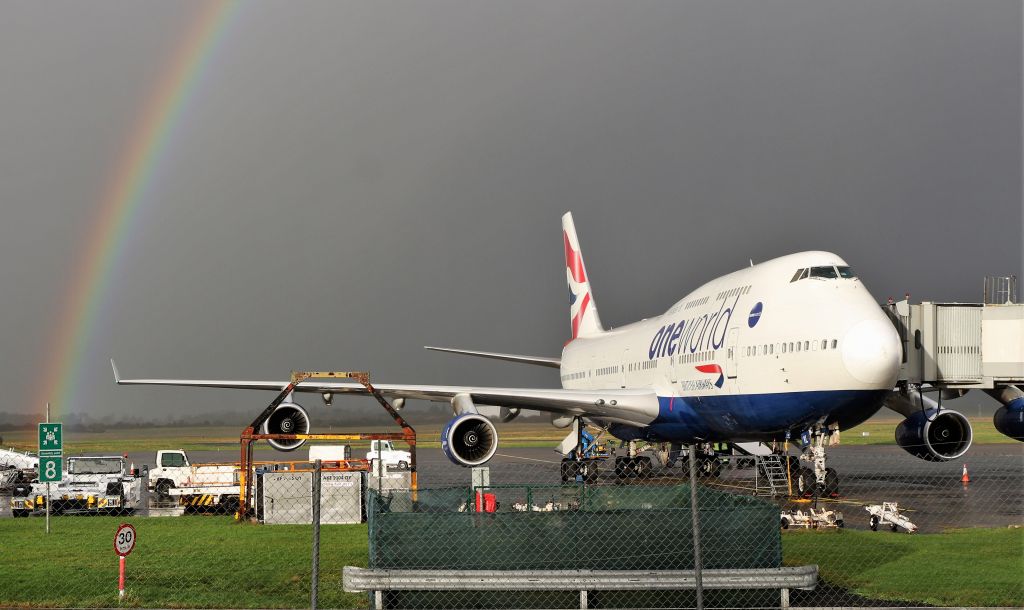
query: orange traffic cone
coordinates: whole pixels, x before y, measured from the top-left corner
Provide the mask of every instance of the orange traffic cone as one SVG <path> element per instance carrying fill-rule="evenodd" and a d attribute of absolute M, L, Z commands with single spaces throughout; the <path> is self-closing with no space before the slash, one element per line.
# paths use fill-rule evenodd
<path fill-rule="evenodd" d="M 970 482 L 970 479 L 968 473 L 967 466 L 968 465 L 964 464 L 962 473 L 961 482 L 966 485 Z"/>

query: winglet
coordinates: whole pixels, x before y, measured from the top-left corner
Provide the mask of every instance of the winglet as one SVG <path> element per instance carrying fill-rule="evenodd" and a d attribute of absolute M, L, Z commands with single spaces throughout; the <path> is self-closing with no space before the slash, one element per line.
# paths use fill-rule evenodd
<path fill-rule="evenodd" d="M 121 378 L 119 371 L 115 362 L 113 358 L 111 358 L 110 363 L 112 367 L 114 378 L 116 384 L 120 384 Z"/>

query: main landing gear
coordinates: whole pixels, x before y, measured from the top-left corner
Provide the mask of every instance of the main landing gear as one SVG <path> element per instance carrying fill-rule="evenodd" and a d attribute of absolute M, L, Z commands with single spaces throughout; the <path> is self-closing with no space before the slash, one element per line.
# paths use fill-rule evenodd
<path fill-rule="evenodd" d="M 653 469 L 653 463 L 650 457 L 640 455 L 640 453 L 646 446 L 638 446 L 638 442 L 634 440 L 622 444 L 626 449 L 627 455 L 623 456 L 616 456 L 614 470 L 616 478 L 620 479 L 639 478 L 646 478 L 652 475 Z"/>

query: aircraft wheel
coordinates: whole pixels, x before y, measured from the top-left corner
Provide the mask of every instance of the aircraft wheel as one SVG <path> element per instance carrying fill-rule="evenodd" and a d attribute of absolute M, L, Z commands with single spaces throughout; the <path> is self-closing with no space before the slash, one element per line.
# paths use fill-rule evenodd
<path fill-rule="evenodd" d="M 813 494 L 816 481 L 813 471 L 807 468 L 800 468 L 795 474 L 796 482 L 795 487 L 800 497 L 809 497 Z"/>
<path fill-rule="evenodd" d="M 628 458 L 620 456 L 615 458 L 615 463 L 614 470 L 616 478 L 625 478 L 629 476 L 630 468 Z"/>
<path fill-rule="evenodd" d="M 786 517 L 782 517 L 781 520 L 781 528 L 784 529 L 788 529 L 790 525 L 790 520 Z"/>
<path fill-rule="evenodd" d="M 831 468 L 826 468 L 824 494 L 829 497 L 839 497 L 839 478 L 837 472 Z"/>
<path fill-rule="evenodd" d="M 26 518 L 29 514 L 29 510 L 12 510 L 12 518 Z"/>
<path fill-rule="evenodd" d="M 844 520 L 840 519 L 836 521 L 836 524 L 838 528 L 843 528 L 845 527 L 845 523 Z"/>
<path fill-rule="evenodd" d="M 870 529 L 873 531 L 878 531 L 879 519 L 877 516 L 873 515 L 870 518 Z"/>
<path fill-rule="evenodd" d="M 593 483 L 597 481 L 599 468 L 596 462 L 591 461 L 581 464 L 581 473 L 584 480 L 588 483 Z"/>
<path fill-rule="evenodd" d="M 566 483 L 575 479 L 576 464 L 574 460 L 563 459 L 560 468 L 561 479 L 562 483 Z"/>
<path fill-rule="evenodd" d="M 896 524 L 892 524 L 891 523 L 890 528 L 892 532 L 896 532 L 898 531 L 898 527 Z"/>
<path fill-rule="evenodd" d="M 653 467 L 651 460 L 647 457 L 639 457 L 635 459 L 635 470 L 638 477 L 643 478 L 649 477 L 652 473 Z"/>

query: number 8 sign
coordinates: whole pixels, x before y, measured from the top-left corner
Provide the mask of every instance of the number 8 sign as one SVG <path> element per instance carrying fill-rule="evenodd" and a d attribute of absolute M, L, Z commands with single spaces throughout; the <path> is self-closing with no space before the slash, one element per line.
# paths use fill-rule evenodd
<path fill-rule="evenodd" d="M 117 554 L 123 557 L 131 553 L 136 543 L 136 532 L 134 527 L 129 524 L 121 524 L 116 531 L 114 539 L 114 549 Z"/>

